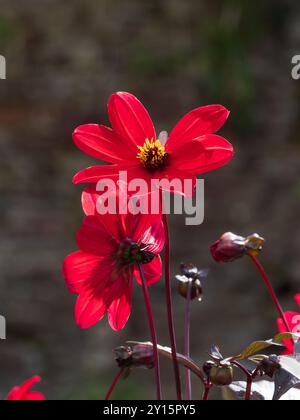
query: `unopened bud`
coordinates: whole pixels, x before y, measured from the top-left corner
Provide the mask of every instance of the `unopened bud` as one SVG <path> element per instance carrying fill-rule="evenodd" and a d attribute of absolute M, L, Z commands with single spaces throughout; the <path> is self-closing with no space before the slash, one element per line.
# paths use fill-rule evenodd
<path fill-rule="evenodd" d="M 260 362 L 259 367 L 261 372 L 271 378 L 273 378 L 274 375 L 276 371 L 280 369 L 281 365 L 280 364 L 280 360 L 278 356 L 276 355 L 270 355 L 272 356 L 267 356 Z"/>
<path fill-rule="evenodd" d="M 119 367 L 124 368 L 138 367 L 146 369 L 150 369 L 154 368 L 154 357 L 152 348 L 141 343 L 138 344 L 118 347 L 114 350 L 115 356 L 116 361 Z"/>
<path fill-rule="evenodd" d="M 200 270 L 192 264 L 181 264 L 180 270 L 181 274 L 176 276 L 178 283 L 178 291 L 181 296 L 187 299 L 189 296 L 191 300 L 197 299 L 200 301 L 202 300 L 203 292 L 201 278 L 205 278 L 208 274 L 208 270 Z"/>
<path fill-rule="evenodd" d="M 203 368 L 203 371 L 206 375 L 209 379 L 210 375 L 211 369 L 216 365 L 215 362 L 211 361 L 206 361 L 203 365 L 202 370 Z"/>
<path fill-rule="evenodd" d="M 220 386 L 226 386 L 230 385 L 233 381 L 233 368 L 230 363 L 224 363 L 217 365 L 216 363 L 211 369 L 209 375 L 210 380 L 213 385 Z"/>
<path fill-rule="evenodd" d="M 221 238 L 217 241 L 210 247 L 211 253 L 214 259 L 218 262 L 231 262 L 244 256 L 244 255 L 257 256 L 260 252 L 265 242 L 265 240 L 257 234 L 250 235 L 246 238 L 234 234 L 229 231 L 221 236 Z"/>

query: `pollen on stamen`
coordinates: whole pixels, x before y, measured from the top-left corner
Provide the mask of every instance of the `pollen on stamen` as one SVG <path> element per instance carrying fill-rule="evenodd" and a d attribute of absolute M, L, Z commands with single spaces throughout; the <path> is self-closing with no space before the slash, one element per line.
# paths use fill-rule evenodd
<path fill-rule="evenodd" d="M 152 170 L 158 169 L 163 167 L 166 162 L 168 155 L 166 151 L 164 146 L 161 144 L 160 140 L 146 139 L 143 146 L 138 146 L 139 154 L 138 152 L 137 157 L 145 168 Z"/>

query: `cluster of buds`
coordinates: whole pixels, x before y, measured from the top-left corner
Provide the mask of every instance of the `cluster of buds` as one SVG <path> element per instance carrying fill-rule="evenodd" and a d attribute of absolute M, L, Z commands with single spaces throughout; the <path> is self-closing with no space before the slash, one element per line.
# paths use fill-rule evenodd
<path fill-rule="evenodd" d="M 192 264 L 181 264 L 180 268 L 181 274 L 177 275 L 176 277 L 178 284 L 178 291 L 181 296 L 185 298 L 190 298 L 191 300 L 198 299 L 198 301 L 202 301 L 203 291 L 202 286 L 201 279 L 205 278 L 208 274 L 208 270 L 200 270 Z"/>
<path fill-rule="evenodd" d="M 132 368 L 137 367 L 139 368 L 150 369 L 154 368 L 154 360 L 153 349 L 148 345 L 141 343 L 134 344 L 127 344 L 129 345 L 119 347 L 114 350 L 115 355 L 115 359 L 117 363 L 120 368 Z"/>
<path fill-rule="evenodd" d="M 244 256 L 244 255 L 248 255 L 254 257 L 258 256 L 262 249 L 265 242 L 264 238 L 263 238 L 257 234 L 252 234 L 245 238 L 241 236 L 236 235 L 230 232 L 227 232 L 221 236 L 221 238 L 217 241 L 210 247 L 211 253 L 214 259 L 218 262 L 231 262 Z"/>

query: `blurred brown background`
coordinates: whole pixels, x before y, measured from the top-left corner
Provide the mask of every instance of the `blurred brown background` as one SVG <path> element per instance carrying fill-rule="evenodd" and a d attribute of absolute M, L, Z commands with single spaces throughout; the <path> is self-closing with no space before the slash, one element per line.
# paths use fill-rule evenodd
<path fill-rule="evenodd" d="M 170 129 L 184 113 L 195 107 L 211 103 L 221 103 L 233 111 L 223 134 L 231 140 L 236 150 L 236 157 L 230 165 L 206 176 L 206 222 L 200 227 L 185 227 L 183 217 L 172 217 L 173 275 L 182 260 L 212 269 L 205 285 L 204 303 L 193 307 L 192 349 L 195 360 L 205 361 L 211 344 L 219 344 L 226 355 L 235 353 L 254 339 L 268 338 L 276 331 L 275 316 L 272 304 L 254 268 L 247 259 L 220 267 L 212 261 L 207 247 L 222 233 L 229 230 L 245 235 L 257 231 L 268 240 L 262 258 L 285 308 L 293 309 L 293 293 L 300 290 L 300 242 L 299 107 L 300 83 L 291 79 L 291 57 L 300 52 L 299 2 L 295 0 L 270 0 L 251 2 L 239 0 L 187 0 L 67 0 L 1 0 L 0 15 L 0 53 L 7 57 L 7 81 L 0 81 L 0 190 L 1 194 L 0 313 L 7 318 L 8 340 L 0 342 L 0 396 L 4 397 L 12 386 L 37 373 L 43 376 L 43 390 L 49 399 L 101 398 L 115 371 L 112 349 L 127 339 L 150 339 L 140 289 L 135 290 L 133 318 L 122 333 L 116 334 L 109 330 L 105 320 L 89 331 L 80 331 L 73 322 L 74 297 L 68 293 L 61 276 L 61 267 L 64 256 L 76 249 L 74 235 L 82 217 L 80 205 L 80 187 L 74 187 L 71 182 L 74 172 L 95 162 L 75 148 L 70 135 L 77 125 L 88 122 L 107 122 L 106 103 L 112 91 L 127 90 L 137 95 L 150 110 L 158 129 Z M 154 398 L 151 372 L 137 372 L 118 388 L 117 398 Z M 162 281 L 152 292 L 161 343 L 168 344 Z M 179 348 L 182 349 L 183 300 L 174 295 Z M 171 365 L 164 363 L 165 396 L 173 398 Z M 198 397 L 200 389 L 196 385 L 194 395 Z"/>

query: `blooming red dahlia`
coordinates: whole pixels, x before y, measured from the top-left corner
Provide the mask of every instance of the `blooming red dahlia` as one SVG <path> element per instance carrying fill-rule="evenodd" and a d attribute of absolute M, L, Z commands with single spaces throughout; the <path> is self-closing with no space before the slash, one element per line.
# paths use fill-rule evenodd
<path fill-rule="evenodd" d="M 286 311 L 288 312 L 285 312 L 285 316 L 290 329 L 293 333 L 300 333 L 300 313 L 290 311 Z M 283 343 L 285 344 L 287 350 L 286 350 L 285 354 L 294 354 L 294 346 L 292 340 L 287 340 Z M 277 321 L 278 327 L 280 332 L 287 332 L 285 325 L 282 319 L 278 319 Z M 298 294 L 294 297 L 300 309 L 300 294 Z"/>
<path fill-rule="evenodd" d="M 32 387 L 37 383 L 41 381 L 41 378 L 38 376 L 36 376 L 32 378 L 23 383 L 23 384 L 12 389 L 6 398 L 6 400 L 25 400 L 29 401 L 30 400 L 37 400 L 35 401 L 41 400 L 45 400 L 45 398 L 43 394 L 35 391 L 31 391 Z"/>
<path fill-rule="evenodd" d="M 134 276 L 140 285 L 142 282 L 137 265 L 142 263 L 148 285 L 152 285 L 160 279 L 162 272 L 162 262 L 159 254 L 163 250 L 164 242 L 164 235 L 163 226 L 160 215 L 117 215 L 109 214 L 102 216 L 95 215 L 95 205 L 94 196 L 86 190 L 83 195 L 83 207 L 87 216 L 77 234 L 77 242 L 80 250 L 68 256 L 64 261 L 63 272 L 69 291 L 79 295 L 75 308 L 75 318 L 78 325 L 82 328 L 88 328 L 99 322 L 107 312 L 110 326 L 115 330 L 120 330 L 127 324 L 131 311 L 133 281 Z"/>
<path fill-rule="evenodd" d="M 233 147 L 227 140 L 215 134 L 225 123 L 229 115 L 229 111 L 221 105 L 213 105 L 197 108 L 185 115 L 174 128 L 169 137 L 157 136 L 156 132 L 148 112 L 137 98 L 131 94 L 119 91 L 111 96 L 108 103 L 108 113 L 112 128 L 96 124 L 89 124 L 78 127 L 73 134 L 74 141 L 78 148 L 95 158 L 111 163 L 109 166 L 93 166 L 79 172 L 74 178 L 74 183 L 94 183 L 103 178 L 109 178 L 116 177 L 120 171 L 127 171 L 129 181 L 135 178 L 149 180 L 154 179 L 181 180 L 192 179 L 195 184 L 197 174 L 201 174 L 218 168 L 229 162 L 233 156 Z"/>

